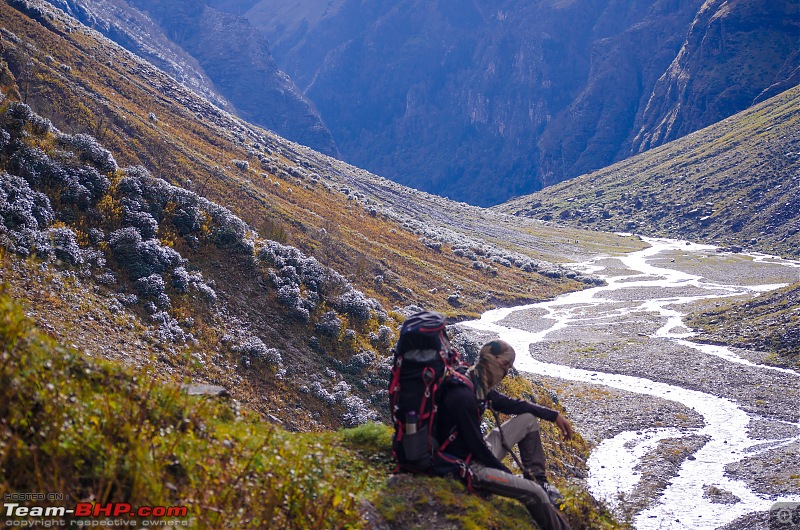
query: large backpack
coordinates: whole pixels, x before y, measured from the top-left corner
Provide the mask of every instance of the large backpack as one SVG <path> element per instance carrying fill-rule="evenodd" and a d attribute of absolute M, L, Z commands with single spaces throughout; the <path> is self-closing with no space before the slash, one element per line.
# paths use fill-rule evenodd
<path fill-rule="evenodd" d="M 436 414 L 441 392 L 446 378 L 451 376 L 461 363 L 460 355 L 452 346 L 445 332 L 445 317 L 440 313 L 425 311 L 409 316 L 403 323 L 394 352 L 394 360 L 389 390 L 391 415 L 394 426 L 393 451 L 399 470 L 416 473 L 429 472 L 440 449 L 436 434 Z"/>

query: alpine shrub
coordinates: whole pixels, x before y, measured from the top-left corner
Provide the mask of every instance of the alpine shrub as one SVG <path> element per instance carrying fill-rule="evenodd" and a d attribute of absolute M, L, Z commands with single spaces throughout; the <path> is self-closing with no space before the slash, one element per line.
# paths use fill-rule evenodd
<path fill-rule="evenodd" d="M 365 321 L 369 319 L 374 302 L 366 297 L 361 291 L 351 290 L 341 296 L 339 300 L 339 307 L 343 312 L 356 318 L 361 321 Z"/>
<path fill-rule="evenodd" d="M 282 361 L 282 357 L 280 351 L 274 348 L 267 347 L 259 337 L 251 336 L 246 339 L 236 348 L 248 366 L 251 360 L 262 360 L 272 365 L 280 365 Z"/>
<path fill-rule="evenodd" d="M 362 351 L 354 355 L 353 356 L 348 363 L 348 367 L 357 372 L 362 370 L 368 367 L 376 360 L 376 356 L 374 352 L 367 350 L 362 350 Z"/>
<path fill-rule="evenodd" d="M 336 398 L 324 388 L 322 384 L 317 381 L 313 381 L 309 386 L 309 390 L 312 395 L 325 402 L 331 405 L 335 404 Z"/>
<path fill-rule="evenodd" d="M 165 283 L 162 277 L 157 274 L 152 274 L 148 276 L 140 278 L 136 281 L 137 288 L 141 296 L 151 298 L 155 298 L 165 292 Z"/>
<path fill-rule="evenodd" d="M 92 197 L 89 190 L 74 180 L 68 183 L 66 188 L 62 193 L 60 198 L 62 203 L 74 205 L 81 210 L 84 210 L 90 206 Z"/>
<path fill-rule="evenodd" d="M 341 330 L 342 322 L 335 311 L 329 311 L 322 315 L 319 321 L 315 325 L 315 330 L 321 335 L 334 338 L 338 336 Z"/>
<path fill-rule="evenodd" d="M 121 195 L 138 201 L 143 198 L 142 191 L 141 180 L 143 177 L 150 178 L 149 172 L 144 168 L 140 166 L 135 166 L 124 169 L 125 176 L 122 177 L 117 184 L 117 190 Z"/>
<path fill-rule="evenodd" d="M 31 189 L 28 183 L 22 178 L 4 173 L 0 175 L 0 221 L 5 228 L 12 230 L 19 228 L 27 228 L 34 229 L 44 228 L 53 222 L 55 217 L 47 196 Z"/>
<path fill-rule="evenodd" d="M 182 294 L 187 293 L 189 288 L 190 282 L 190 276 L 184 267 L 176 267 L 172 272 L 172 285 L 176 290 L 178 292 Z"/>
<path fill-rule="evenodd" d="M 196 289 L 210 302 L 215 302 L 217 299 L 217 295 L 213 287 L 208 284 L 204 282 L 198 282 L 193 284 Z"/>
<path fill-rule="evenodd" d="M 247 228 L 246 224 L 239 218 L 233 214 L 227 209 L 217 204 L 202 198 L 200 200 L 202 206 L 211 217 L 214 224 L 214 232 L 216 244 L 221 247 L 230 247 L 242 250 L 246 248 L 245 239 Z"/>
<path fill-rule="evenodd" d="M 24 179 L 4 173 L 0 173 L 0 243 L 12 251 L 24 256 L 36 253 L 45 258 L 50 256 L 51 250 L 50 240 L 40 229 L 46 228 L 54 219 L 54 214 L 48 198 L 44 194 L 32 190 Z"/>
<path fill-rule="evenodd" d="M 92 201 L 95 201 L 102 197 L 110 188 L 110 180 L 104 175 L 100 174 L 95 168 L 89 167 L 79 167 L 71 170 L 74 178 L 80 186 L 87 190 Z"/>
<path fill-rule="evenodd" d="M 31 185 L 36 186 L 41 184 L 56 185 L 64 184 L 68 180 L 66 176 L 66 171 L 52 160 L 43 150 L 37 147 L 22 146 L 11 157 L 9 161 L 9 167 L 12 172 L 25 179 Z"/>
<path fill-rule="evenodd" d="M 182 266 L 178 266 L 172 272 L 172 277 L 171 284 L 178 293 L 184 294 L 189 292 L 190 287 L 194 288 L 208 299 L 212 301 L 216 301 L 216 293 L 213 288 L 206 283 L 201 272 L 190 273 Z"/>
<path fill-rule="evenodd" d="M 141 235 L 137 229 L 132 227 L 127 227 L 114 231 L 109 238 L 109 245 L 115 258 L 127 271 L 133 279 L 137 279 L 154 274 L 160 274 L 181 265 L 184 261 L 178 252 L 171 248 L 163 246 L 156 240 L 152 239 L 143 242 Z"/>
<path fill-rule="evenodd" d="M 284 280 L 289 280 L 285 283 L 300 285 L 300 277 L 297 273 L 296 268 L 290 265 L 287 265 L 280 269 L 279 274 Z"/>
<path fill-rule="evenodd" d="M 103 230 L 99 228 L 90 228 L 87 232 L 89 239 L 92 244 L 97 244 L 105 240 L 105 234 Z"/>
<path fill-rule="evenodd" d="M 12 131 L 17 133 L 22 130 L 25 125 L 32 122 L 37 115 L 28 105 L 20 102 L 11 102 L 8 106 L 6 114 L 6 127 Z"/>
<path fill-rule="evenodd" d="M 283 305 L 291 308 L 299 305 L 300 301 L 301 292 L 299 287 L 295 285 L 284 285 L 277 290 L 277 301 Z"/>
<path fill-rule="evenodd" d="M 173 318 L 165 311 L 160 311 L 151 315 L 151 319 L 160 324 L 153 335 L 157 338 L 159 342 L 164 343 L 184 344 L 194 338 L 191 333 L 185 333 L 177 320 Z"/>
<path fill-rule="evenodd" d="M 345 407 L 346 411 L 343 416 L 343 421 L 346 426 L 350 427 L 354 427 L 368 423 L 368 422 L 377 420 L 378 416 L 376 412 L 370 409 L 364 401 L 360 397 L 351 395 L 343 399 L 342 403 Z"/>
<path fill-rule="evenodd" d="M 75 233 L 69 228 L 61 227 L 59 228 L 51 228 L 47 232 L 51 242 L 51 247 L 56 257 L 71 265 L 81 265 L 86 261 L 83 253 L 77 243 Z"/>
<path fill-rule="evenodd" d="M 369 337 L 372 344 L 377 348 L 387 350 L 390 348 L 394 340 L 394 334 L 392 330 L 389 326 L 383 325 L 379 328 L 377 333 L 374 332 L 370 333 Z"/>
<path fill-rule="evenodd" d="M 198 232 L 201 228 L 203 219 L 203 215 L 201 210 L 195 206 L 186 206 L 177 210 L 173 218 L 173 225 L 179 235 L 186 236 Z"/>
<path fill-rule="evenodd" d="M 60 134 L 57 139 L 58 143 L 73 150 L 79 155 L 81 160 L 92 164 L 104 173 L 110 173 L 116 171 L 118 168 L 116 161 L 109 151 L 100 145 L 94 137 L 86 134 L 78 134 L 74 135 L 64 134 Z"/>
<path fill-rule="evenodd" d="M 136 228 L 140 233 L 143 239 L 154 239 L 158 230 L 158 224 L 154 217 L 147 212 L 134 210 L 123 204 L 123 209 L 124 223 Z"/>
<path fill-rule="evenodd" d="M 0 129 L 0 150 L 3 150 L 10 144 L 11 140 L 11 136 L 8 132 L 3 129 Z"/>

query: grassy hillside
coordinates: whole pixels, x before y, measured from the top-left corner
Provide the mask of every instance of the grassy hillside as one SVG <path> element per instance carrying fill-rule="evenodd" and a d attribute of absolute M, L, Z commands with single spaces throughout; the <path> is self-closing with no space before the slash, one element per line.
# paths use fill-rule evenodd
<path fill-rule="evenodd" d="M 497 211 L 593 230 L 636 232 L 643 235 L 664 236 L 745 248 L 795 258 L 800 256 L 800 88 L 795 87 L 732 117 L 681 139 L 618 163 L 599 171 L 553 186 L 535 194 L 518 198 L 496 207 Z"/>
<path fill-rule="evenodd" d="M 216 109 L 146 63 L 42 2 L 0 2 L 2 45 L 0 119 L 3 131 L 0 159 L 4 194 L 2 244 L 7 250 L 1 277 L 15 297 L 29 299 L 31 315 L 48 331 L 87 351 L 140 364 L 156 363 L 161 371 L 188 368 L 192 377 L 224 384 L 253 407 L 295 428 L 306 429 L 357 421 L 367 409 L 383 413 L 386 356 L 406 307 L 436 308 L 456 319 L 474 315 L 491 305 L 551 297 L 592 280 L 543 261 L 542 237 L 519 230 L 515 243 L 465 228 L 454 230 L 439 213 L 454 214 L 460 207 L 394 186 L 391 201 L 360 191 L 385 181 L 260 130 Z"/>
<path fill-rule="evenodd" d="M 414 513 L 469 528 L 472 509 L 482 512 L 474 524 L 505 529 L 521 516 L 517 503 L 502 503 L 500 513 L 453 482 L 391 481 L 386 428 L 368 423 L 385 417 L 390 347 L 405 313 L 418 306 L 443 310 L 455 319 L 477 314 L 490 305 L 551 297 L 594 281 L 541 258 L 567 255 L 564 232 L 545 244 L 537 222 L 518 230 L 501 215 L 497 227 L 476 214 L 463 226 L 447 222 L 462 206 L 385 184 L 383 180 L 257 129 L 210 106 L 165 75 L 42 3 L 14 0 L 0 3 L 0 88 L 0 314 L 2 398 L 0 409 L 0 493 L 37 490 L 63 492 L 74 499 L 187 506 L 202 528 L 264 527 L 266 520 L 284 528 L 359 527 L 371 503 L 392 528 L 406 527 L 407 499 L 418 499 Z M 565 483 L 577 528 L 608 520 L 580 486 Z M 562 482 L 584 463 L 587 447 L 579 439 L 573 444 L 549 446 L 569 468 L 553 468 Z M 189 396 L 179 390 L 186 381 L 225 386 L 230 402 Z M 633 245 L 630 240 L 602 236 L 596 245 Z M 545 391 L 520 382 L 532 395 L 546 397 Z M 335 428 L 367 424 L 356 431 L 335 432 Z"/>
<path fill-rule="evenodd" d="M 141 506 L 186 507 L 186 516 L 168 519 L 187 522 L 197 528 L 357 528 L 378 521 L 392 529 L 408 528 L 411 524 L 452 528 L 534 528 L 521 504 L 504 500 L 491 501 L 466 493 L 462 484 L 450 480 L 404 476 L 389 479 L 392 467 L 389 427 L 373 423 L 336 432 L 292 433 L 264 421 L 234 400 L 190 395 L 181 385 L 181 377 L 165 377 L 151 367 L 139 370 L 122 363 L 94 359 L 59 343 L 35 328 L 7 292 L 0 292 L 0 461 L 2 468 L 0 495 L 23 491 L 59 492 L 71 501 L 54 504 L 73 506 L 75 502 L 126 503 L 135 509 Z M 575 528 L 615 528 L 615 524 L 579 487 L 567 485 L 563 467 L 582 468 L 587 448 L 580 438 L 570 443 L 549 444 L 556 436 L 553 428 L 545 432 L 549 451 L 559 458 L 551 471 L 567 493 L 567 512 Z M 556 408 L 544 390 L 518 378 L 510 382 L 506 391 L 536 399 Z"/>
<path fill-rule="evenodd" d="M 790 287 L 764 294 L 747 302 L 732 304 L 693 314 L 686 323 L 700 333 L 694 340 L 725 344 L 772 353 L 766 361 L 782 366 L 800 368 L 800 283 Z"/>

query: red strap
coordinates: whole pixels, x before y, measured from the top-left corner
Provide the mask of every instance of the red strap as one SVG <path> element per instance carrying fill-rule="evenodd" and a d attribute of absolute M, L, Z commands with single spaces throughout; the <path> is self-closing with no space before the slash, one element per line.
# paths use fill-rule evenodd
<path fill-rule="evenodd" d="M 446 450 L 444 449 L 451 444 L 456 438 L 458 434 L 457 430 L 453 430 L 450 435 L 443 443 L 440 447 L 439 450 L 440 452 Z"/>
<path fill-rule="evenodd" d="M 422 415 L 427 401 L 431 396 L 431 387 L 434 386 L 434 393 L 436 388 L 434 384 L 435 378 L 435 370 L 430 367 L 425 367 L 422 374 L 423 382 L 425 385 L 425 391 L 419 407 L 418 416 L 421 419 L 427 418 L 429 414 Z M 426 378 L 426 374 L 430 374 L 430 378 L 428 381 Z"/>
<path fill-rule="evenodd" d="M 389 394 L 392 399 L 392 406 L 389 412 L 392 416 L 392 420 L 396 420 L 395 414 L 397 406 L 397 393 L 400 388 L 400 366 L 404 360 L 402 358 L 398 358 L 393 371 L 392 377 L 392 381 L 389 385 Z"/>
<path fill-rule="evenodd" d="M 448 375 L 452 376 L 454 377 L 467 386 L 470 390 L 474 390 L 474 385 L 471 379 L 465 375 L 452 368 L 448 368 Z"/>
<path fill-rule="evenodd" d="M 472 457 L 471 452 L 467 457 L 465 461 L 464 474 L 465 472 L 465 478 L 467 482 L 467 488 L 469 492 L 474 494 L 475 490 L 473 486 L 473 474 L 469 466 L 469 463 Z"/>

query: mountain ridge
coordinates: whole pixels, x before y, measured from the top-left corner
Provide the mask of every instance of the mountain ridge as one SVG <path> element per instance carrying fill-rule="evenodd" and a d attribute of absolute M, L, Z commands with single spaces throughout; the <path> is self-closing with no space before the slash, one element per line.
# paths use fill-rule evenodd
<path fill-rule="evenodd" d="M 290 79 L 275 64 L 264 37 L 242 17 L 218 11 L 205 3 L 194 3 L 190 10 L 181 2 L 150 2 L 143 0 L 125 2 L 69 0 L 52 0 L 52 4 L 178 79 L 183 85 L 197 92 L 222 108 L 321 152 L 333 155 L 337 153 L 336 146 L 313 104 L 304 97 Z"/>
<path fill-rule="evenodd" d="M 137 41 L 136 50 L 179 75 L 192 73 L 183 81 L 242 116 L 319 151 L 334 155 L 408 186 L 482 206 L 493 205 L 602 167 L 702 128 L 798 83 L 800 63 L 793 37 L 799 30 L 794 2 L 785 0 L 757 6 L 747 1 L 696 0 L 638 3 L 610 1 L 581 5 L 540 0 L 530 5 L 509 0 L 455 10 L 444 0 L 428 4 L 414 0 L 366 4 L 360 0 L 296 2 L 209 0 L 187 10 L 178 2 L 138 0 L 86 4 L 83 0 L 52 0 L 55 4 L 84 15 L 84 21 L 104 20 L 98 27 L 121 42 Z M 159 47 L 176 49 L 172 58 L 151 51 Z M 147 31 L 135 30 L 139 18 L 148 21 Z"/>
<path fill-rule="evenodd" d="M 351 0 L 328 4 L 306 2 L 296 9 L 283 9 L 273 0 L 234 4 L 268 35 L 277 59 L 316 104 L 332 132 L 345 159 L 404 184 L 486 207 L 598 168 L 708 125 L 741 110 L 793 80 L 799 56 L 793 39 L 798 30 L 795 4 L 786 0 L 757 6 L 747 2 L 696 1 L 647 3 L 601 2 L 585 5 L 541 1 L 534 3 L 499 2 L 455 12 L 444 2 L 365 3 Z M 724 28 L 724 52 L 711 52 L 710 44 L 721 45 L 720 28 Z M 676 113 L 669 130 L 659 129 Z"/>
<path fill-rule="evenodd" d="M 677 237 L 749 249 L 796 258 L 800 248 L 800 194 L 797 187 L 800 145 L 800 134 L 797 126 L 800 119 L 800 88 L 795 87 L 740 113 L 685 137 L 590 174 L 552 186 L 529 196 L 518 198 L 494 208 L 499 211 L 590 229 L 617 231 L 635 231 L 644 235 Z"/>

